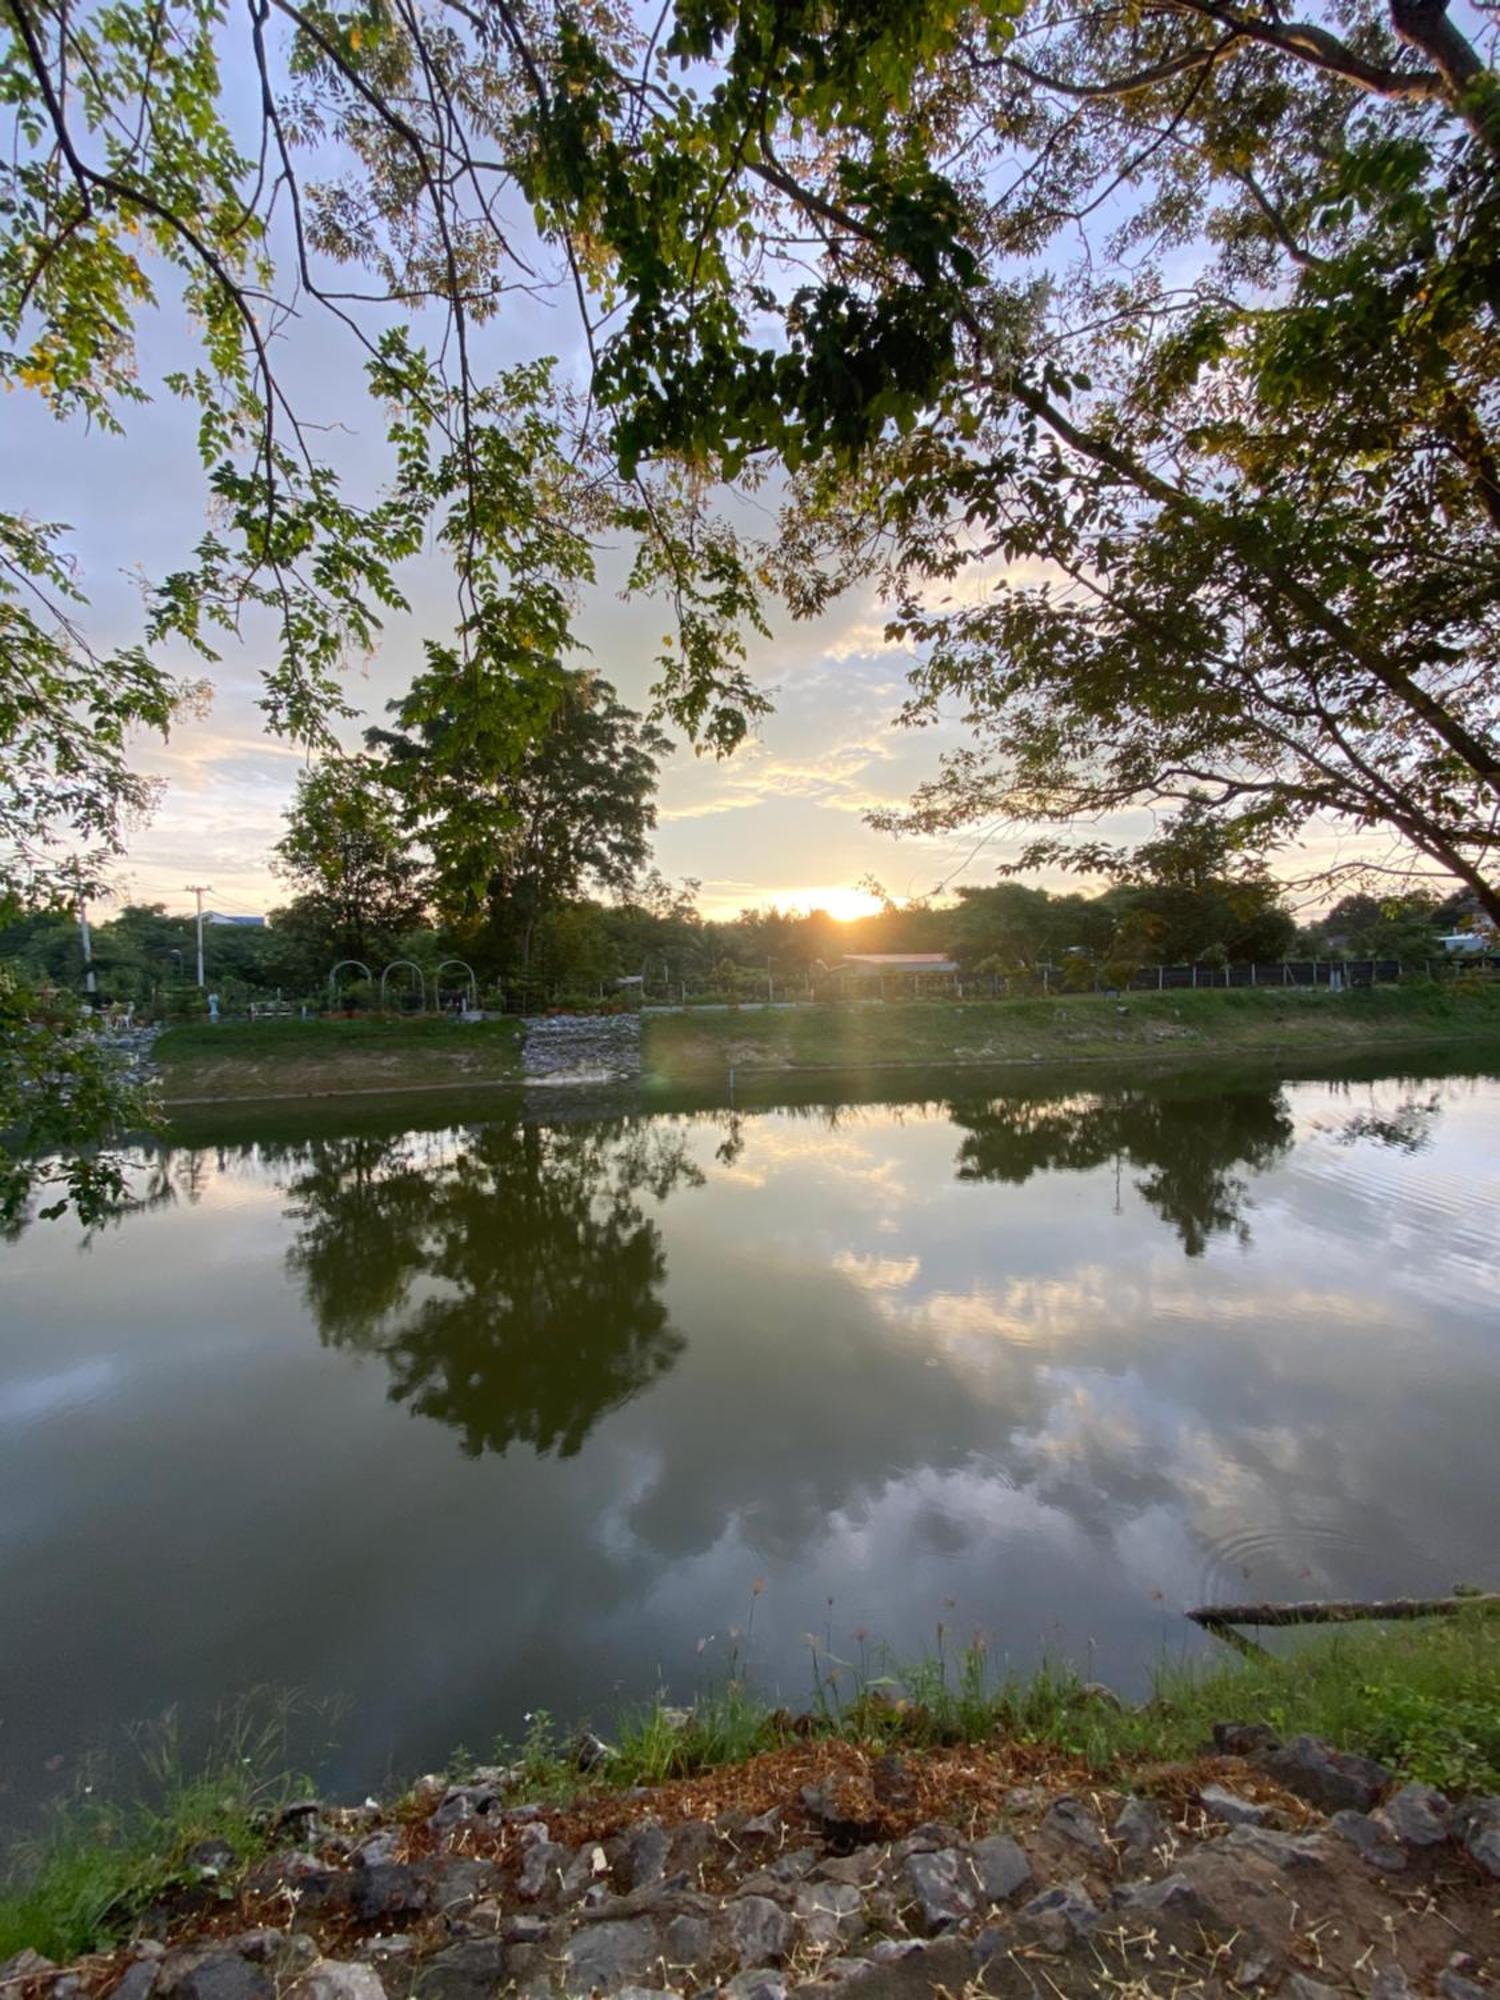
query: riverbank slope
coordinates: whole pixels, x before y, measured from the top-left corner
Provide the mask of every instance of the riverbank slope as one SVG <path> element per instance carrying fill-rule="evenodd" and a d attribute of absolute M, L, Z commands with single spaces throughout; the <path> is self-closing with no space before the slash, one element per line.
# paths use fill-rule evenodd
<path fill-rule="evenodd" d="M 936 1677 L 903 1699 L 872 1683 L 838 1715 L 741 1712 L 766 1739 L 752 1755 L 746 1752 L 723 1699 L 704 1712 L 654 1709 L 615 1750 L 585 1734 L 561 1753 L 533 1737 L 516 1761 L 420 1780 L 392 1803 L 339 1807 L 285 1790 L 258 1808 L 223 1797 L 230 1777 L 194 1794 L 199 1817 L 177 1825 L 178 1848 L 97 1891 L 83 1930 L 86 1854 L 22 1894 L 0 1904 L 0 1992 L 21 2000 L 483 2000 L 512 1991 L 531 2000 L 722 1993 L 732 2000 L 922 2000 L 939 1993 L 1006 2000 L 1176 2000 L 1274 1994 L 1290 2000 L 1485 2000 L 1500 1964 L 1500 1799 L 1473 1786 L 1494 1779 L 1495 1622 L 1471 1616 L 1440 1628 L 1324 1638 L 1292 1658 L 1203 1673 L 1137 1711 L 1063 1676 L 992 1694 Z M 1313 1719 L 1347 1727 L 1331 1742 L 1300 1727 Z M 1451 1757 L 1449 1792 L 1429 1782 Z M 1461 1736 L 1472 1705 L 1480 1741 Z"/>
<path fill-rule="evenodd" d="M 1453 1041 L 1500 1043 L 1500 984 L 1460 988 L 1421 984 L 1330 993 L 1325 989 L 1255 989 L 967 1002 L 872 1003 L 795 1008 L 649 1013 L 643 1023 L 642 1071 L 665 1083 L 737 1072 L 828 1067 L 853 1070 L 903 1065 L 985 1065 L 1148 1058 L 1163 1065 L 1197 1061 L 1219 1054 L 1342 1053 Z"/>
<path fill-rule="evenodd" d="M 153 1052 L 166 1102 L 226 1101 L 513 1081 L 521 1075 L 522 1023 L 511 1018 L 468 1023 L 437 1019 L 273 1020 L 252 1023 L 228 1022 L 171 1027 L 158 1038 Z"/>

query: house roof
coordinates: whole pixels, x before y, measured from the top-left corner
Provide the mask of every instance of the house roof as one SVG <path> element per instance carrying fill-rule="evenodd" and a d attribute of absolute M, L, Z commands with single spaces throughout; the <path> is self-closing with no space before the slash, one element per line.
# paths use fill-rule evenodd
<path fill-rule="evenodd" d="M 943 953 L 846 953 L 840 962 L 840 969 L 860 970 L 875 973 L 895 971 L 924 972 L 951 972 L 959 970 L 955 962 Z"/>

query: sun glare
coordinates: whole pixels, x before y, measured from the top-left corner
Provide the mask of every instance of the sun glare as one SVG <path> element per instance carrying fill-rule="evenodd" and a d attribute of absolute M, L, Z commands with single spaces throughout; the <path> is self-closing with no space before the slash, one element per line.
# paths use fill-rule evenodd
<path fill-rule="evenodd" d="M 848 922 L 877 913 L 882 907 L 880 899 L 865 890 L 851 887 L 825 887 L 799 891 L 795 898 L 796 904 L 810 912 L 821 909 L 840 922 Z"/>

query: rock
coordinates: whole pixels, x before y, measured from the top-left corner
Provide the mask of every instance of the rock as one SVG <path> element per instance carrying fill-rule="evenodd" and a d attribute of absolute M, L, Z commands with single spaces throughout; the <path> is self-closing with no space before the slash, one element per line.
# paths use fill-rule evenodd
<path fill-rule="evenodd" d="M 277 1811 L 272 1822 L 273 1832 L 277 1835 L 286 1835 L 301 1842 L 307 1842 L 322 1812 L 321 1800 L 308 1796 L 289 1802 Z"/>
<path fill-rule="evenodd" d="M 1401 1787 L 1385 1802 L 1377 1816 L 1393 1835 L 1407 1846 L 1423 1848 L 1439 1845 L 1450 1836 L 1453 1809 L 1445 1795 L 1432 1786 L 1412 1782 Z"/>
<path fill-rule="evenodd" d="M 507 1955 L 510 1949 L 498 1938 L 470 1938 L 450 1946 L 427 1961 L 421 1969 L 417 1985 L 420 2000 L 487 2000 L 508 1981 Z"/>
<path fill-rule="evenodd" d="M 1369 2000 L 1414 2000 L 1412 1989 L 1405 1973 L 1400 1966 L 1394 1964 L 1380 1969 L 1375 1973 L 1370 1989 Z"/>
<path fill-rule="evenodd" d="M 850 2000 L 931 2000 L 938 1994 L 960 1995 L 973 1986 L 976 1963 L 976 1948 L 970 1939 L 956 1937 L 933 1940 L 889 1940 L 877 1946 L 858 1971 L 818 1986 L 816 1992 Z"/>
<path fill-rule="evenodd" d="M 1211 1819 L 1230 1825 L 1262 1825 L 1268 1816 L 1267 1809 L 1217 1784 L 1203 1786 L 1198 1795 L 1198 1802 Z"/>
<path fill-rule="evenodd" d="M 829 1952 L 839 1945 L 853 1943 L 864 1931 L 861 1896 L 857 1886 L 825 1881 L 797 1889 L 794 1908 L 806 1944 L 815 1949 Z"/>
<path fill-rule="evenodd" d="M 811 1847 L 802 1847 L 784 1852 L 771 1861 L 763 1872 L 779 1885 L 789 1885 L 801 1880 L 807 1876 L 819 1860 L 818 1850 Z"/>
<path fill-rule="evenodd" d="M 691 1820 L 674 1829 L 671 1839 L 670 1873 L 685 1873 L 697 1880 L 703 1866 L 714 1858 L 721 1849 L 721 1839 L 709 1821 Z"/>
<path fill-rule="evenodd" d="M 906 1810 L 916 1802 L 917 1787 L 903 1759 L 893 1753 L 880 1757 L 871 1768 L 871 1787 L 874 1797 L 879 1804 L 892 1811 Z"/>
<path fill-rule="evenodd" d="M 1080 1699 L 1096 1706 L 1106 1707 L 1118 1712 L 1123 1712 L 1124 1704 L 1117 1692 L 1105 1683 L 1093 1681 L 1082 1684 L 1078 1692 Z"/>
<path fill-rule="evenodd" d="M 1252 1855 L 1281 1869 L 1319 1868 L 1326 1865 L 1328 1858 L 1327 1848 L 1318 1835 L 1291 1835 L 1260 1827 L 1243 1826 L 1232 1829 L 1219 1845 L 1227 1852 Z"/>
<path fill-rule="evenodd" d="M 310 1872 L 290 1876 L 290 1884 L 296 1889 L 298 1918 L 329 1916 L 352 1908 L 355 1882 L 362 1878 L 364 1871 L 337 1870 L 319 1866 Z"/>
<path fill-rule="evenodd" d="M 792 1940 L 793 1927 L 788 1914 L 767 1896 L 747 1895 L 730 1900 L 725 1910 L 729 1936 L 741 1967 L 761 1967 L 784 1960 Z"/>
<path fill-rule="evenodd" d="M 21 1950 L 0 1964 L 0 1986 L 9 1987 L 57 1971 L 55 1963 L 29 1947 Z"/>
<path fill-rule="evenodd" d="M 966 1853 L 977 1883 L 981 1902 L 991 1906 L 1007 1901 L 1032 1881 L 1032 1871 L 1026 1855 L 1017 1842 L 1008 1836 L 996 1834 L 972 1843 Z"/>
<path fill-rule="evenodd" d="M 1221 1755 L 1244 1757 L 1277 1750 L 1281 1747 L 1280 1739 L 1268 1725 L 1261 1723 L 1238 1723 L 1220 1722 L 1212 1725 L 1212 1739 L 1215 1750 Z"/>
<path fill-rule="evenodd" d="M 655 1925 L 647 1918 L 589 1923 L 574 1933 L 563 1949 L 562 1985 L 567 1994 L 612 1993 L 643 1978 L 661 1958 L 661 1946 Z"/>
<path fill-rule="evenodd" d="M 964 1857 L 955 1847 L 931 1852 L 915 1852 L 906 1857 L 903 1867 L 904 1877 L 919 1906 L 923 1923 L 930 1932 L 974 1915 L 975 1900 L 969 1885 L 974 1879 Z"/>
<path fill-rule="evenodd" d="M 581 1849 L 563 1872 L 560 1890 L 563 1901 L 572 1902 L 608 1873 L 608 1863 L 603 1847 L 595 1843 L 589 1843 Z"/>
<path fill-rule="evenodd" d="M 1467 1853 L 1492 1876 L 1500 1876 L 1500 1798 L 1488 1797 L 1466 1804 L 1456 1817 L 1456 1828 Z"/>
<path fill-rule="evenodd" d="M 860 1887 L 868 1885 L 879 1875 L 884 1861 L 883 1851 L 877 1847 L 866 1847 L 846 1856 L 832 1856 L 817 1862 L 810 1871 L 811 1878 Z"/>
<path fill-rule="evenodd" d="M 1401 1872 L 1409 1865 L 1403 1848 L 1377 1819 L 1367 1814 L 1344 1810 L 1332 1815 L 1329 1822 L 1331 1830 L 1353 1847 L 1369 1865 L 1385 1873 Z"/>
<path fill-rule="evenodd" d="M 498 1889 L 500 1872 L 494 1863 L 464 1856 L 443 1856 L 428 1865 L 426 1871 L 427 1906 L 441 1914 L 450 1915 L 462 1911 Z"/>
<path fill-rule="evenodd" d="M 627 1889 L 636 1890 L 653 1886 L 664 1878 L 671 1845 L 670 1838 L 658 1824 L 647 1822 L 633 1827 L 626 1835 L 621 1871 Z"/>
<path fill-rule="evenodd" d="M 159 1979 L 159 1965 L 150 1959 L 137 1961 L 127 1968 L 123 1976 L 111 1990 L 111 2000 L 150 2000 Z"/>
<path fill-rule="evenodd" d="M 188 1850 L 183 1860 L 184 1869 L 206 1879 L 215 1879 L 233 1867 L 238 1858 L 235 1849 L 222 1839 L 210 1839 L 198 1843 Z"/>
<path fill-rule="evenodd" d="M 1194 1885 L 1185 1874 L 1178 1872 L 1150 1882 L 1122 1885 L 1114 1891 L 1113 1900 L 1116 1906 L 1136 1913 L 1174 1911 L 1186 1914 L 1199 1914 L 1202 1909 L 1202 1902 Z"/>
<path fill-rule="evenodd" d="M 1060 1835 L 1102 1862 L 1109 1861 L 1109 1851 L 1097 1819 L 1084 1803 L 1069 1794 L 1054 1801 L 1043 1816 L 1042 1831 Z"/>
<path fill-rule="evenodd" d="M 1280 1990 L 1282 2000 L 1341 2000 L 1341 1996 L 1332 1988 L 1303 1974 L 1294 1972 L 1286 1980 Z"/>
<path fill-rule="evenodd" d="M 850 1780 L 829 1779 L 818 1785 L 802 1788 L 801 1799 L 805 1810 L 831 1844 L 845 1851 L 878 1838 L 880 1823 L 872 1794 L 864 1794 L 859 1786 Z"/>
<path fill-rule="evenodd" d="M 517 1881 L 517 1894 L 525 1900 L 534 1901 L 549 1891 L 555 1891 L 560 1885 L 564 1872 L 574 1857 L 570 1849 L 543 1836 L 528 1847 Z"/>
<path fill-rule="evenodd" d="M 722 2000 L 786 2000 L 787 1987 L 781 1975 L 770 1968 L 758 1967 L 744 1970 L 718 1989 Z"/>
<path fill-rule="evenodd" d="M 1040 1934 L 1044 1942 L 1057 1949 L 1064 1949 L 1071 1939 L 1084 1936 L 1096 1926 L 1101 1914 L 1081 1882 L 1055 1885 L 1043 1891 L 1024 1905 L 1019 1913 L 1019 1921 L 1028 1928 Z"/>
<path fill-rule="evenodd" d="M 778 1840 L 782 1832 L 782 1813 L 780 1807 L 773 1807 L 763 1814 L 744 1820 L 738 1831 L 740 1840 L 745 1843 Z"/>
<path fill-rule="evenodd" d="M 1438 1976 L 1438 1989 L 1443 2000 L 1494 2000 L 1493 1991 L 1478 1984 L 1450 1968 L 1445 1968 Z"/>
<path fill-rule="evenodd" d="M 205 1957 L 171 1984 L 177 2000 L 273 2000 L 275 1990 L 272 1981 L 265 1971 L 234 1953 L 217 1951 Z"/>
<path fill-rule="evenodd" d="M 1304 1735 L 1273 1751 L 1262 1752 L 1256 1762 L 1287 1789 L 1329 1813 L 1343 1809 L 1368 1812 L 1391 1782 L 1391 1772 L 1370 1758 L 1336 1751 L 1320 1739 Z"/>
<path fill-rule="evenodd" d="M 565 1754 L 574 1768 L 583 1773 L 596 1770 L 616 1755 L 615 1749 L 591 1731 L 582 1731 L 570 1744 Z"/>
<path fill-rule="evenodd" d="M 367 1838 L 353 1849 L 351 1859 L 356 1867 L 376 1867 L 393 1860 L 400 1844 L 399 1834 L 393 1829 L 381 1829 Z"/>
<path fill-rule="evenodd" d="M 668 1923 L 665 1936 L 665 1958 L 670 1967 L 688 1967 L 698 1965 L 710 1955 L 713 1943 L 712 1929 L 708 1921 L 700 1916 L 684 1914 L 675 1917 Z"/>
<path fill-rule="evenodd" d="M 429 1908 L 430 1894 L 426 1884 L 412 1867 L 397 1863 L 383 1863 L 352 1872 L 350 1906 L 355 1917 L 364 1922 L 383 1921 L 388 1918 L 418 1914 Z"/>
<path fill-rule="evenodd" d="M 385 1990 L 376 1971 L 369 1965 L 318 1958 L 290 1989 L 296 2000 L 385 2000 Z"/>
<path fill-rule="evenodd" d="M 1125 1802 L 1111 1829 L 1111 1836 L 1127 1860 L 1137 1863 L 1149 1859 L 1166 1841 L 1166 1829 L 1161 1814 L 1150 1801 L 1134 1795 Z"/>

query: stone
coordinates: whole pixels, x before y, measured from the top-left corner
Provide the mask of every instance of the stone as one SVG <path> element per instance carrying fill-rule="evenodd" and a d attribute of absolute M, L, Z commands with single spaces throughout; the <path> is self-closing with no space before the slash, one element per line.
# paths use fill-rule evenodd
<path fill-rule="evenodd" d="M 904 1760 L 892 1752 L 879 1758 L 871 1768 L 871 1789 L 877 1802 L 889 1810 L 898 1811 L 907 1809 L 915 1803 L 917 1795 L 916 1785 Z"/>
<path fill-rule="evenodd" d="M 714 1827 L 705 1820 L 690 1820 L 674 1829 L 671 1838 L 670 1873 L 684 1873 L 697 1880 L 702 1868 L 720 1852 L 722 1843 Z"/>
<path fill-rule="evenodd" d="M 272 1981 L 265 1971 L 234 1953 L 215 1952 L 202 1959 L 173 1983 L 172 1990 L 179 2000 L 273 2000 L 275 1989 Z"/>
<path fill-rule="evenodd" d="M 1369 2000 L 1414 2000 L 1411 1986 L 1403 1969 L 1398 1965 L 1393 1964 L 1380 1969 L 1375 1973 L 1370 1989 Z"/>
<path fill-rule="evenodd" d="M 137 1961 L 130 1966 L 111 1991 L 111 2000 L 149 2000 L 155 1989 L 160 1975 L 158 1963 L 148 1959 Z"/>
<path fill-rule="evenodd" d="M 351 1859 L 357 1867 L 375 1867 L 394 1860 L 401 1839 L 395 1829 L 381 1829 L 370 1836 L 353 1849 Z"/>
<path fill-rule="evenodd" d="M 1199 1914 L 1202 1910 L 1202 1902 L 1194 1885 L 1185 1874 L 1178 1872 L 1152 1881 L 1123 1885 L 1114 1890 L 1113 1899 L 1115 1906 L 1137 1913 L 1175 1911 L 1185 1914 Z"/>
<path fill-rule="evenodd" d="M 450 1915 L 462 1911 L 497 1889 L 500 1879 L 499 1869 L 492 1863 L 474 1858 L 458 1856 L 443 1856 L 429 1864 L 426 1871 L 427 1906 L 441 1914 Z"/>
<path fill-rule="evenodd" d="M 741 1967 L 760 1967 L 779 1962 L 785 1958 L 793 1937 L 793 1927 L 789 1915 L 767 1896 L 739 1896 L 726 1904 L 725 1915 L 730 1939 Z"/>
<path fill-rule="evenodd" d="M 1058 1884 L 1043 1891 L 1021 1907 L 1019 1918 L 1024 1925 L 1041 1934 L 1045 1942 L 1063 1949 L 1072 1938 L 1085 1936 L 1098 1924 L 1101 1914 L 1080 1881 L 1070 1884 Z"/>
<path fill-rule="evenodd" d="M 645 1976 L 661 1958 L 661 1946 L 655 1925 L 647 1918 L 588 1923 L 573 1934 L 563 1949 L 562 1985 L 567 1994 L 613 1993 Z"/>
<path fill-rule="evenodd" d="M 797 1889 L 794 1908 L 806 1944 L 814 1949 L 829 1951 L 839 1945 L 853 1943 L 864 1932 L 862 1901 L 858 1887 L 825 1881 Z"/>
<path fill-rule="evenodd" d="M 632 1890 L 654 1886 L 664 1878 L 672 1841 L 658 1824 L 647 1822 L 634 1827 L 626 1834 L 620 1872 L 626 1888 Z"/>
<path fill-rule="evenodd" d="M 215 1879 L 234 1866 L 238 1857 L 233 1847 L 223 1839 L 210 1839 L 195 1844 L 184 1856 L 183 1865 L 186 1870 L 206 1879 Z"/>
<path fill-rule="evenodd" d="M 1031 1882 L 1032 1872 L 1027 1856 L 1017 1842 L 1008 1836 L 996 1834 L 972 1843 L 967 1852 L 983 1904 L 992 1906 L 1008 1900 Z"/>
<path fill-rule="evenodd" d="M 1466 1804 L 1457 1816 L 1456 1827 L 1465 1849 L 1491 1876 L 1500 1876 L 1500 1798 L 1488 1797 Z"/>
<path fill-rule="evenodd" d="M 1452 1807 L 1445 1795 L 1434 1787 L 1418 1783 L 1410 1783 L 1401 1787 L 1386 1800 L 1377 1816 L 1397 1839 L 1409 1847 L 1426 1848 L 1441 1844 L 1449 1837 L 1452 1821 Z"/>
<path fill-rule="evenodd" d="M 815 1989 L 821 1994 L 848 1996 L 848 2000 L 931 2000 L 938 1994 L 958 1995 L 970 1988 L 975 1977 L 976 1953 L 974 1942 L 966 1938 L 954 1937 L 931 1940 L 891 1940 L 876 1946 L 861 1968 L 844 1978 L 831 1980 Z"/>
<path fill-rule="evenodd" d="M 301 1976 L 290 1990 L 296 2000 L 385 2000 L 385 1991 L 377 1972 L 369 1965 L 319 1958 Z"/>
<path fill-rule="evenodd" d="M 1250 1757 L 1259 1753 L 1275 1751 L 1281 1747 L 1280 1739 L 1271 1727 L 1263 1723 L 1242 1723 L 1220 1722 L 1212 1725 L 1212 1737 L 1214 1748 L 1219 1754 L 1227 1756 Z"/>
<path fill-rule="evenodd" d="M 608 1863 L 603 1847 L 595 1843 L 590 1843 L 581 1848 L 563 1873 L 560 1892 L 564 1901 L 574 1901 L 608 1872 Z"/>
<path fill-rule="evenodd" d="M 1109 1860 L 1109 1851 L 1097 1819 L 1084 1803 L 1071 1795 L 1065 1795 L 1053 1802 L 1042 1818 L 1042 1831 L 1060 1835 L 1103 1863 Z"/>
<path fill-rule="evenodd" d="M 774 1807 L 762 1814 L 745 1820 L 738 1830 L 740 1840 L 746 1843 L 764 1840 L 776 1840 L 780 1838 L 782 1829 L 782 1815 L 780 1807 Z"/>
<path fill-rule="evenodd" d="M 786 2000 L 787 1989 L 784 1980 L 779 1973 L 766 1966 L 744 1970 L 718 1989 L 724 2000 Z"/>
<path fill-rule="evenodd" d="M 916 1852 L 907 1856 L 903 1865 L 904 1878 L 919 1906 L 923 1923 L 930 1932 L 974 1915 L 975 1899 L 969 1885 L 973 1878 L 963 1855 L 954 1847 L 931 1852 Z"/>
<path fill-rule="evenodd" d="M 1268 1816 L 1267 1809 L 1217 1784 L 1208 1784 L 1198 1792 L 1198 1802 L 1211 1819 L 1230 1825 L 1263 1825 Z"/>
<path fill-rule="evenodd" d="M 861 1796 L 860 1788 L 850 1780 L 829 1779 L 818 1785 L 803 1787 L 801 1797 L 804 1809 L 830 1843 L 844 1851 L 878 1838 L 880 1825 L 872 1793 L 868 1798 Z"/>
<path fill-rule="evenodd" d="M 1443 2000 L 1495 2000 L 1492 1989 L 1484 1987 L 1450 1968 L 1445 1968 L 1438 1976 L 1438 1990 Z"/>
<path fill-rule="evenodd" d="M 427 1909 L 430 1899 L 428 1887 L 413 1867 L 397 1863 L 383 1863 L 354 1871 L 351 1877 L 350 1908 L 359 1921 L 370 1922 L 420 1913 Z"/>
<path fill-rule="evenodd" d="M 1281 1869 L 1315 1868 L 1325 1866 L 1328 1859 L 1327 1848 L 1318 1835 L 1292 1835 L 1261 1827 L 1241 1826 L 1232 1829 L 1220 1844 L 1225 1851 L 1252 1855 Z"/>
<path fill-rule="evenodd" d="M 681 1913 L 667 1924 L 665 1936 L 665 1957 L 668 1964 L 675 1967 L 693 1966 L 706 1959 L 712 1950 L 713 1940 L 712 1928 L 706 1918 Z"/>
<path fill-rule="evenodd" d="M 334 1870 L 319 1866 L 310 1872 L 293 1875 L 289 1878 L 297 1893 L 297 1911 L 299 1920 L 306 1917 L 323 1917 L 350 1910 L 353 1904 L 354 1886 L 365 1871 Z"/>
<path fill-rule="evenodd" d="M 517 1881 L 517 1894 L 525 1900 L 534 1901 L 550 1890 L 554 1891 L 559 1887 L 563 1874 L 573 1857 L 571 1849 L 544 1837 L 531 1843 L 526 1852 Z"/>
<path fill-rule="evenodd" d="M 0 1963 L 0 1986 L 7 1987 L 57 1971 L 55 1963 L 28 1946 Z"/>
<path fill-rule="evenodd" d="M 1279 1749 L 1259 1754 L 1257 1763 L 1287 1789 L 1328 1813 L 1344 1809 L 1368 1812 L 1391 1782 L 1391 1773 L 1374 1759 L 1337 1751 L 1320 1739 L 1305 1735 L 1295 1738 Z"/>
<path fill-rule="evenodd" d="M 810 1872 L 812 1878 L 862 1887 L 874 1881 L 881 1871 L 884 1861 L 883 1851 L 877 1847 L 866 1847 L 846 1856 L 831 1856 L 817 1862 Z"/>
<path fill-rule="evenodd" d="M 1385 1873 L 1401 1873 L 1409 1864 L 1403 1848 L 1377 1819 L 1367 1814 L 1343 1810 L 1332 1815 L 1329 1822 L 1330 1829 L 1358 1852 L 1369 1865 Z"/>
<path fill-rule="evenodd" d="M 469 1938 L 448 1947 L 421 1966 L 415 1990 L 422 2000 L 488 2000 L 509 1978 L 507 1959 L 510 1949 L 498 1938 Z"/>
<path fill-rule="evenodd" d="M 1283 2000 L 1342 2000 L 1335 1989 L 1304 1974 L 1293 1972 L 1279 1989 Z"/>
<path fill-rule="evenodd" d="M 1131 1862 L 1147 1861 L 1166 1841 L 1166 1829 L 1160 1812 L 1150 1801 L 1138 1796 L 1131 1796 L 1124 1804 L 1111 1829 L 1111 1835 L 1125 1859 Z"/>

